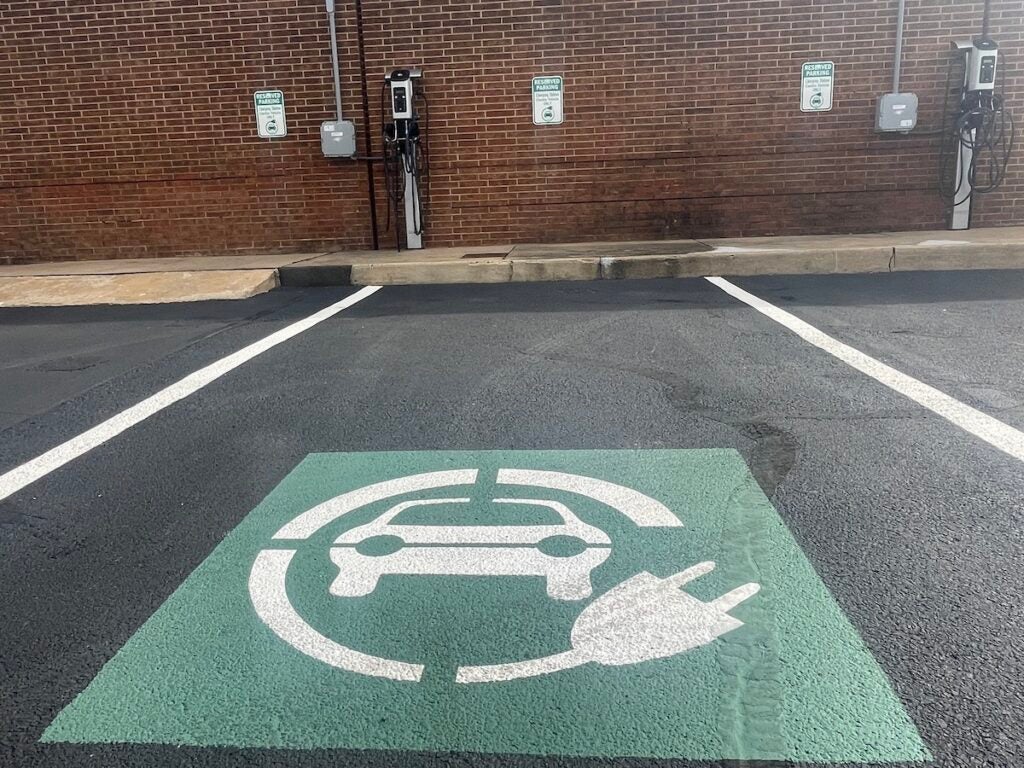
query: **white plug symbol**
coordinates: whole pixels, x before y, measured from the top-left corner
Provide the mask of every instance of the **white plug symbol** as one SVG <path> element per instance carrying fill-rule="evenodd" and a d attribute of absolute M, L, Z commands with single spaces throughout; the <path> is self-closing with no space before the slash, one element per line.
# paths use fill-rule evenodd
<path fill-rule="evenodd" d="M 716 565 L 712 562 L 703 562 L 664 580 L 646 572 L 641 572 L 604 594 L 588 606 L 576 620 L 571 635 L 573 650 L 590 661 L 615 666 L 668 657 L 708 644 L 724 634 L 743 626 L 742 622 L 727 612 L 758 592 L 760 588 L 757 583 L 748 583 L 706 604 L 681 589 L 685 584 L 712 571 Z"/>
<path fill-rule="evenodd" d="M 706 603 L 681 589 L 689 582 L 712 571 L 716 564 L 708 560 L 667 578 L 659 578 L 648 572 L 641 572 L 600 596 L 586 608 L 575 621 L 571 634 L 572 650 L 539 659 L 502 664 L 460 667 L 456 680 L 461 683 L 496 682 L 540 675 L 571 668 L 592 662 L 610 666 L 619 666 L 673 656 L 710 643 L 722 635 L 741 627 L 743 623 L 727 612 L 759 592 L 760 584 L 750 582 Z"/>

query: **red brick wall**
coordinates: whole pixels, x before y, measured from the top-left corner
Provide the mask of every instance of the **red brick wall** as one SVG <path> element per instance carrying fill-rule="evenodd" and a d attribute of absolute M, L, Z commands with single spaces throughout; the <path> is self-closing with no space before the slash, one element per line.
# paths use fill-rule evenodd
<path fill-rule="evenodd" d="M 880 136 L 873 132 L 875 97 L 889 88 L 896 0 L 468 0 L 442 3 L 364 0 L 364 18 L 371 97 L 371 132 L 378 152 L 380 78 L 390 66 L 422 64 L 430 100 L 432 172 L 428 245 L 841 232 L 943 227 L 943 206 L 934 193 L 937 138 Z M 0 10 L 0 261 L 368 247 L 371 241 L 365 164 L 321 158 L 317 130 L 334 108 L 323 0 L 250 0 L 240 3 L 206 0 L 4 0 Z M 938 128 L 949 39 L 977 33 L 983 2 L 908 0 L 904 87 L 921 95 L 921 131 Z M 1024 0 L 993 0 L 993 33 L 1007 55 L 1009 100 L 1024 127 Z M 800 62 L 821 58 L 837 62 L 835 111 L 811 116 L 798 111 Z M 979 225 L 1024 224 L 1024 140 L 1004 189 L 980 202 Z M 363 134 L 353 3 L 338 0 L 345 109 Z M 560 127 L 532 126 L 529 80 L 540 74 L 562 74 L 566 84 L 566 123 Z M 260 88 L 281 88 L 287 99 L 289 136 L 272 142 L 256 138 L 251 93 Z"/>

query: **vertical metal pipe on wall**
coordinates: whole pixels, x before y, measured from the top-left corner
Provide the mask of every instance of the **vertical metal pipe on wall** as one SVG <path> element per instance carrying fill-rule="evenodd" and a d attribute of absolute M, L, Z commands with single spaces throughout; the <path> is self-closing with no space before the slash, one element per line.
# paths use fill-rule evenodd
<path fill-rule="evenodd" d="M 893 77 L 892 93 L 896 94 L 900 93 L 902 60 L 904 39 L 906 0 L 898 0 L 897 23 L 897 30 L 894 56 Z"/>
<path fill-rule="evenodd" d="M 375 182 L 375 178 L 370 119 L 369 98 L 366 63 L 364 31 L 362 5 L 361 0 L 355 0 L 355 7 L 358 51 L 360 71 L 362 106 L 364 130 L 364 151 L 366 158 L 367 179 L 372 243 L 373 250 L 379 250 L 378 220 Z"/>
<path fill-rule="evenodd" d="M 335 0 L 326 0 L 326 7 L 328 15 L 333 77 L 334 92 L 335 96 L 336 118 L 340 123 L 343 119 L 339 56 L 338 52 L 336 28 Z"/>

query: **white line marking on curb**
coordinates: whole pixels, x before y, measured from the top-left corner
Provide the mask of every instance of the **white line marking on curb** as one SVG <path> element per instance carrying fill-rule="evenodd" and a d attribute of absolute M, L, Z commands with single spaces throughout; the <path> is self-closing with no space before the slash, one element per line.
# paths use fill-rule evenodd
<path fill-rule="evenodd" d="M 1024 433 L 835 339 L 795 316 L 763 300 L 720 277 L 705 278 L 730 295 L 787 328 L 808 342 L 915 402 L 996 448 L 1019 460 L 1024 462 Z"/>
<path fill-rule="evenodd" d="M 197 371 L 105 421 L 56 447 L 0 476 L 0 502 L 8 497 L 78 457 L 99 446 L 167 407 L 185 398 L 224 375 L 270 349 L 298 335 L 379 291 L 381 286 L 367 286 L 339 301 Z"/>

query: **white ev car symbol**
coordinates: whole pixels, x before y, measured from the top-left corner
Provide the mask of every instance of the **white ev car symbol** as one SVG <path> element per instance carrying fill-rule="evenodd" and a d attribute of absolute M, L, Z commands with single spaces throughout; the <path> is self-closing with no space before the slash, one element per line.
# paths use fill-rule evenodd
<path fill-rule="evenodd" d="M 580 600 L 592 595 L 590 572 L 610 556 L 610 539 L 603 531 L 580 520 L 563 504 L 555 501 L 507 498 L 493 499 L 494 503 L 544 507 L 556 513 L 562 523 L 545 525 L 408 525 L 394 522 L 400 514 L 416 507 L 471 503 L 467 497 L 408 501 L 397 504 L 372 522 L 349 530 L 336 539 L 330 555 L 340 572 L 330 587 L 330 594 L 340 597 L 357 597 L 372 594 L 382 575 L 544 576 L 546 580 L 548 597 L 561 600 Z M 577 553 L 561 556 L 545 545 L 567 537 L 574 541 Z M 391 551 L 378 554 L 363 554 L 375 542 Z"/>
<path fill-rule="evenodd" d="M 591 596 L 591 571 L 610 556 L 610 540 L 604 532 L 580 520 L 562 503 L 547 500 L 500 498 L 493 503 L 531 505 L 553 511 L 561 522 L 545 525 L 407 525 L 396 519 L 406 509 L 443 504 L 468 504 L 470 498 L 417 500 L 398 503 L 374 521 L 347 531 L 334 540 L 329 556 L 339 570 L 328 590 L 337 597 L 357 597 L 373 594 L 382 575 L 507 575 L 545 577 L 548 596 L 561 600 L 579 600 Z M 545 675 L 587 664 L 617 666 L 672 656 L 710 643 L 744 624 L 728 612 L 758 592 L 760 585 L 751 581 L 707 602 L 691 595 L 682 587 L 716 567 L 712 561 L 706 561 L 664 578 L 644 570 L 600 595 L 583 608 L 571 630 L 568 650 L 541 657 L 457 668 L 456 684 L 494 683 Z M 329 524 L 371 504 L 429 490 L 476 484 L 479 470 L 466 468 L 435 471 L 380 481 L 341 494 L 299 514 L 273 534 L 275 545 L 259 551 L 249 575 L 249 593 L 258 617 L 275 634 L 299 652 L 338 669 L 396 681 L 420 682 L 425 669 L 423 664 L 374 655 L 344 645 L 316 630 L 292 604 L 287 591 L 288 571 L 300 545 Z M 602 479 L 562 472 L 533 469 L 503 468 L 497 471 L 496 484 L 577 494 L 620 512 L 640 529 L 678 529 L 683 521 L 661 502 L 634 489 Z M 558 546 L 567 538 L 576 539 L 575 555 Z"/>

